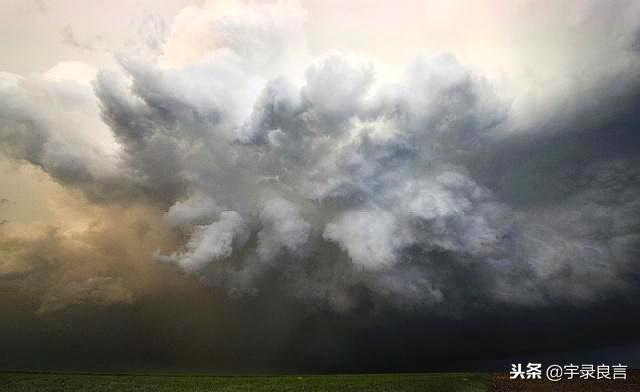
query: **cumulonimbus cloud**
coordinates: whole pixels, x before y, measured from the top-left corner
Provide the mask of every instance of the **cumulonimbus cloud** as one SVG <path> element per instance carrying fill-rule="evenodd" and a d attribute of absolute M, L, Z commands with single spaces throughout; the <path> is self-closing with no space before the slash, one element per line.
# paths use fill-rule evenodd
<path fill-rule="evenodd" d="M 91 87 L 68 81 L 26 80 L 3 75 L 0 141 L 10 156 L 37 164 L 59 182 L 80 188 L 104 202 L 124 197 L 154 200 L 165 207 L 165 225 L 184 234 L 184 241 L 173 253 L 156 252 L 155 257 L 236 293 L 264 294 L 273 284 L 273 272 L 287 278 L 280 283 L 296 298 L 320 300 L 344 308 L 352 286 L 365 286 L 372 296 L 404 304 L 435 304 L 461 298 L 467 290 L 486 301 L 532 304 L 554 302 L 582 303 L 625 288 L 626 271 L 638 249 L 638 230 L 637 167 L 629 156 L 602 156 L 594 164 L 563 179 L 545 173 L 549 151 L 532 147 L 524 140 L 577 134 L 563 114 L 547 116 L 559 120 L 538 129 L 539 120 L 516 121 L 511 102 L 486 78 L 448 53 L 417 58 L 397 80 L 376 80 L 376 63 L 344 54 L 328 54 L 312 59 L 301 38 L 306 14 L 296 2 L 244 6 L 226 13 L 209 7 L 187 9 L 174 21 L 157 64 L 127 56 L 120 57 L 121 70 L 99 71 Z M 505 156 L 529 161 L 530 167 L 520 165 L 524 177 L 576 186 L 572 196 L 535 204 L 528 193 L 520 204 L 509 185 L 485 180 Z M 638 56 L 622 45 L 627 60 L 625 81 L 638 83 Z M 65 119 L 56 119 L 39 99 L 42 94 L 57 98 Z M 458 271 L 482 271 L 482 284 L 468 284 L 476 275 L 459 276 Z M 101 134 L 98 138 L 70 130 L 82 126 Z M 612 175 L 620 194 L 611 196 L 606 188 Z M 185 49 L 188 42 L 203 36 L 197 51 Z M 620 84 L 616 84 L 623 99 L 636 99 Z M 587 102 L 576 106 L 574 117 L 590 108 Z M 597 96 L 603 91 L 597 86 L 587 91 Z M 566 221 L 576 222 L 567 231 Z"/>

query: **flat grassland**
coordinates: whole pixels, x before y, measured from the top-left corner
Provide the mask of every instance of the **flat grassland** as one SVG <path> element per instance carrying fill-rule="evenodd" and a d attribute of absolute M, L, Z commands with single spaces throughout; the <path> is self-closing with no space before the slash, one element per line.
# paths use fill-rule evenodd
<path fill-rule="evenodd" d="M 319 375 L 263 376 L 194 376 L 72 374 L 26 373 L 0 373 L 0 392 L 62 392 L 75 391 L 98 392 L 118 392 L 122 391 L 143 392 L 202 392 L 206 391 L 227 392 L 298 391 L 311 392 L 339 392 L 343 391 L 374 392 L 412 391 L 429 392 L 482 392 L 490 390 L 492 383 L 492 374 L 472 373 L 442 373 Z"/>

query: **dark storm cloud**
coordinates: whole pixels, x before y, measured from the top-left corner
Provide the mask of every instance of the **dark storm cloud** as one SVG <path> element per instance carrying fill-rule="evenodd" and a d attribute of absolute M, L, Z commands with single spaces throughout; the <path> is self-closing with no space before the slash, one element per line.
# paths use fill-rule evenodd
<path fill-rule="evenodd" d="M 122 132 L 130 141 L 132 158 L 143 154 L 149 135 L 166 134 L 185 142 L 181 155 L 190 159 L 171 158 L 166 164 L 184 163 L 180 168 L 163 167 L 158 173 L 182 172 L 189 180 L 187 193 L 206 194 L 201 207 L 194 198 L 177 199 L 175 209 L 168 211 L 168 220 L 179 206 L 189 205 L 207 214 L 181 226 L 189 238 L 184 249 L 169 255 L 157 254 L 157 260 L 176 262 L 190 272 L 210 277 L 213 285 L 221 284 L 233 293 L 261 293 L 270 291 L 270 282 L 263 278 L 273 270 L 287 276 L 293 297 L 325 301 L 340 310 L 347 310 L 359 300 L 350 294 L 352 287 L 362 287 L 377 299 L 411 306 L 448 303 L 454 310 L 466 302 L 470 292 L 488 302 L 542 305 L 552 302 L 587 303 L 603 292 L 624 290 L 624 280 L 610 262 L 613 250 L 607 240 L 592 238 L 590 232 L 602 223 L 596 220 L 582 220 L 583 232 L 569 233 L 561 226 L 577 206 L 555 205 L 556 210 L 530 212 L 514 206 L 489 187 L 479 185 L 462 161 L 475 153 L 511 143 L 498 135 L 498 127 L 507 127 L 507 109 L 494 94 L 489 83 L 446 54 L 429 60 L 419 59 L 407 72 L 404 80 L 370 92 L 371 68 L 333 55 L 320 60 L 305 73 L 305 84 L 298 90 L 282 79 L 267 84 L 247 121 L 229 134 L 214 125 L 208 128 L 211 135 L 193 133 L 201 119 L 193 116 L 181 117 L 183 103 L 163 102 L 162 84 L 194 78 L 186 68 L 179 77 L 172 72 L 134 69 L 131 91 L 146 104 L 140 110 L 151 110 L 140 122 L 155 121 L 146 131 L 138 131 L 135 115 L 125 121 Z M 474 264 L 473 275 L 481 277 L 479 285 L 460 285 L 455 269 L 465 270 L 467 264 Z M 194 140 L 209 138 L 238 150 L 237 156 L 209 142 L 194 152 Z M 326 248 L 337 246 L 348 262 L 326 261 Z M 314 86 L 318 83 L 342 86 L 334 95 L 325 98 Z M 233 160 L 232 176 L 207 167 L 213 164 L 226 165 Z M 263 206 L 272 205 L 281 219 L 270 220 Z M 615 204 L 610 212 L 629 216 L 625 204 Z M 624 238 L 636 228 L 624 225 L 614 236 Z M 545 130 L 537 137 L 551 138 L 555 131 Z M 307 266 L 302 272 L 286 258 Z M 103 108 L 114 107 L 111 103 L 103 98 Z M 276 242 L 273 232 L 286 233 Z M 555 122 L 567 129 L 565 118 Z M 141 166 L 135 169 L 155 178 Z M 147 89 L 143 81 L 156 80 Z M 215 212 L 205 206 L 215 202 Z M 510 153 L 498 151 L 497 159 Z M 180 96 L 174 87 L 171 97 Z M 575 205 L 586 204 L 578 198 Z"/>
<path fill-rule="evenodd" d="M 3 281 L 15 297 L 37 301 L 41 318 L 35 320 L 20 306 L 10 310 L 33 328 L 20 337 L 32 345 L 40 327 L 60 334 L 58 344 L 46 336 L 42 367 L 54 362 L 59 353 L 74 361 L 89 356 L 97 361 L 90 366 L 175 367 L 233 369 L 417 369 L 478 366 L 517 354 L 545 355 L 553 351 L 570 356 L 576 350 L 638 342 L 632 331 L 638 326 L 638 256 L 640 252 L 640 164 L 638 157 L 639 63 L 626 25 L 622 26 L 624 41 L 610 47 L 600 22 L 575 26 L 594 41 L 592 46 L 574 55 L 587 63 L 578 82 L 567 75 L 560 93 L 548 93 L 540 111 L 526 92 L 512 102 L 484 76 L 447 53 L 415 59 L 398 79 L 378 83 L 375 64 L 337 54 L 322 56 L 310 63 L 299 77 L 262 69 L 299 49 L 288 41 L 273 9 L 295 28 L 304 12 L 278 4 L 252 7 L 251 19 L 214 17 L 212 28 L 223 37 L 209 56 L 179 68 L 161 67 L 131 56 L 119 56 L 120 69 L 98 72 L 91 88 L 64 81 L 9 79 L 0 91 L 1 142 L 6 155 L 36 164 L 62 185 L 77 187 L 96 200 L 154 204 L 151 222 L 128 222 L 132 239 L 170 229 L 176 244 L 145 244 L 146 254 L 123 257 L 92 238 L 76 248 L 54 233 L 19 245 L 36 251 L 16 254 L 8 241 L 5 247 L 14 258 Z M 99 126 L 105 131 L 101 142 L 71 132 L 69 124 Z M 79 346 L 81 340 L 67 325 L 90 331 L 86 354 L 55 345 Z M 159 263 L 144 265 L 137 275 L 127 273 L 131 259 L 152 257 Z M 154 288 L 141 290 L 133 276 L 154 275 Z M 84 252 L 93 258 L 80 273 L 69 260 L 83 259 Z M 608 63 L 597 52 L 619 54 Z M 45 104 L 53 100 L 60 105 L 52 112 Z M 13 363 L 29 363 L 26 353 Z M 69 116 L 85 110 L 95 116 Z"/>
<path fill-rule="evenodd" d="M 537 248 L 541 253 L 546 245 L 551 250 L 555 242 L 563 254 L 564 261 L 545 256 L 555 262 L 546 267 L 548 275 L 547 281 L 551 292 L 571 291 L 580 296 L 601 295 L 595 288 L 609 280 L 614 290 L 635 292 L 637 288 L 637 265 L 638 235 L 640 213 L 637 195 L 640 184 L 640 163 L 637 156 L 640 142 L 637 131 L 640 125 L 635 114 L 640 103 L 638 91 L 640 84 L 637 75 L 626 75 L 624 84 L 617 78 L 603 85 L 599 84 L 594 92 L 606 97 L 595 105 L 589 104 L 579 107 L 572 115 L 574 121 L 551 125 L 538 134 L 513 136 L 470 157 L 475 175 L 484 183 L 496 190 L 505 202 L 536 217 L 529 219 L 529 226 L 542 225 L 553 229 Z"/>

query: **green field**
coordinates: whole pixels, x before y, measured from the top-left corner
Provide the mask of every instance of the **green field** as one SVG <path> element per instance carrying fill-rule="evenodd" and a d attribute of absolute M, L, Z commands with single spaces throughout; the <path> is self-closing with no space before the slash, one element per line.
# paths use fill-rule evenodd
<path fill-rule="evenodd" d="M 184 376 L 61 374 L 31 373 L 0 373 L 0 392 L 27 392 L 108 391 L 163 392 L 220 391 L 224 392 L 249 391 L 324 391 L 328 392 L 351 391 L 366 392 L 383 391 L 387 392 L 396 391 L 473 392 L 488 391 L 491 384 L 491 374 L 465 373 L 392 374 L 321 375 L 275 376 Z"/>

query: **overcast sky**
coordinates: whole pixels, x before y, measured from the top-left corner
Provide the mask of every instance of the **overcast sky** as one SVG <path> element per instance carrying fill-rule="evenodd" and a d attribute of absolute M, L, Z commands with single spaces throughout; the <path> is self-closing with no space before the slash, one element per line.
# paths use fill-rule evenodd
<path fill-rule="evenodd" d="M 0 338 L 4 344 L 0 367 L 11 369 L 261 371 L 504 369 L 511 360 L 640 364 L 640 133 L 640 3 L 636 1 L 292 1 L 9 1 L 0 12 L 0 265 Z"/>

